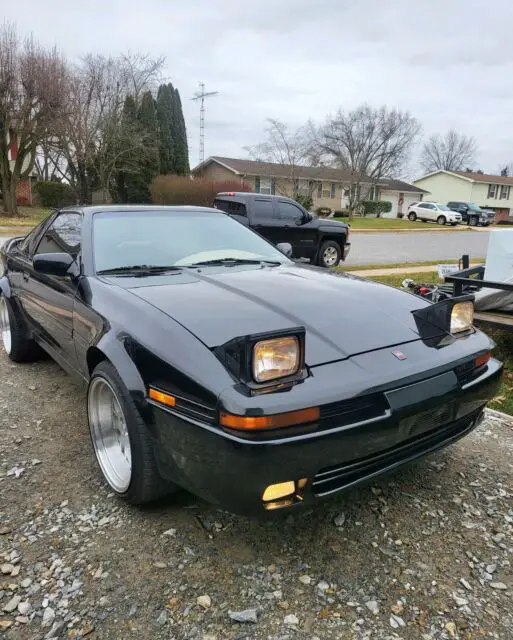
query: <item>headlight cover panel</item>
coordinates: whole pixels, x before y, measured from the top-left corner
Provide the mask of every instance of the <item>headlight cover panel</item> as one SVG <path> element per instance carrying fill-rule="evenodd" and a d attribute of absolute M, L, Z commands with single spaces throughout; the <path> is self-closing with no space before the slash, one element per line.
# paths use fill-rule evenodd
<path fill-rule="evenodd" d="M 293 328 L 237 337 L 215 348 L 213 352 L 237 382 L 242 382 L 250 392 L 259 392 L 272 390 L 278 386 L 289 385 L 301 381 L 307 376 L 305 368 L 305 327 L 291 327 Z M 296 338 L 298 343 L 298 368 L 293 374 L 266 381 L 256 382 L 253 376 L 253 356 L 255 345 L 260 342 L 289 337 Z"/>
<path fill-rule="evenodd" d="M 440 301 L 440 302 L 428 305 L 420 309 L 412 311 L 420 337 L 424 340 L 432 340 L 442 333 L 451 335 L 455 338 L 473 330 L 472 324 L 466 329 L 455 332 L 451 332 L 453 308 L 461 303 L 473 303 L 474 299 L 474 295 L 468 294 Z"/>

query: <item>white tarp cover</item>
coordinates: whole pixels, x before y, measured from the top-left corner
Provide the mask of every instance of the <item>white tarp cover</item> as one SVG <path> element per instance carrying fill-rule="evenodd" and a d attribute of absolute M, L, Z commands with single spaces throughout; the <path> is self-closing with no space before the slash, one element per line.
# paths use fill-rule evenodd
<path fill-rule="evenodd" d="M 513 285 L 513 230 L 506 230 L 494 229 L 490 234 L 486 260 L 486 264 L 484 276 L 485 280 L 508 283 Z M 488 311 L 513 312 L 513 291 L 510 292 L 486 288 L 484 288 L 475 294 L 475 309 L 479 311 Z"/>

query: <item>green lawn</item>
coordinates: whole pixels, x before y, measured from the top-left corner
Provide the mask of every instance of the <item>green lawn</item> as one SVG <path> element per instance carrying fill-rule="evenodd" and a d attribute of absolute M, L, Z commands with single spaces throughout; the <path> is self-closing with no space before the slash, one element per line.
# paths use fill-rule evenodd
<path fill-rule="evenodd" d="M 450 259 L 448 260 L 442 260 L 424 261 L 401 263 L 379 264 L 349 265 L 341 264 L 333 269 L 341 271 L 359 271 L 379 269 L 406 268 L 414 267 L 435 266 L 439 264 L 458 264 L 458 259 Z M 481 264 L 486 260 L 483 258 L 472 258 L 471 263 Z M 428 272 L 424 277 L 431 276 Z"/>
<path fill-rule="evenodd" d="M 494 352 L 494 356 L 505 363 L 505 372 L 498 393 L 489 405 L 489 407 L 513 416 L 513 333 L 505 331 L 486 329 L 486 333 L 498 344 Z M 375 276 L 369 279 L 393 286 L 400 287 L 402 282 L 406 277 L 417 282 L 442 282 L 435 274 L 422 272 L 420 273 L 407 273 L 382 276 Z"/>
<path fill-rule="evenodd" d="M 18 207 L 20 215 L 19 217 L 12 217 L 0 210 L 0 227 L 7 227 L 11 228 L 22 227 L 32 227 L 36 225 L 47 216 L 51 213 L 51 209 L 36 207 Z"/>
<path fill-rule="evenodd" d="M 461 225 L 453 227 L 449 225 L 440 226 L 435 223 L 423 223 L 417 222 L 413 223 L 405 218 L 401 219 L 397 218 L 383 218 L 355 217 L 353 218 L 342 217 L 333 219 L 350 224 L 353 230 L 377 229 L 390 230 L 412 230 L 420 229 L 428 231 L 437 230 L 459 230 L 468 228 Z"/>

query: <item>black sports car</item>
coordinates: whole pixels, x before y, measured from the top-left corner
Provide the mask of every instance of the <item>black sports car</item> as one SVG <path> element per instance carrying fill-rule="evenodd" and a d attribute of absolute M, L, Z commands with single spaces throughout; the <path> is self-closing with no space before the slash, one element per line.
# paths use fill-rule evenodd
<path fill-rule="evenodd" d="M 17 362 L 36 358 L 42 349 L 87 386 L 88 419 L 95 453 L 106 481 L 118 495 L 133 503 L 144 503 L 180 487 L 233 511 L 258 513 L 315 502 L 457 440 L 478 425 L 486 403 L 495 393 L 502 365 L 491 357 L 492 341 L 472 326 L 473 304 L 467 296 L 434 304 L 407 292 L 347 275 L 292 262 L 286 255 L 287 247 L 276 248 L 252 231 L 218 210 L 182 207 L 106 206 L 69 208 L 57 211 L 25 237 L 10 240 L 0 252 L 0 314 L 3 345 L 10 358 Z"/>

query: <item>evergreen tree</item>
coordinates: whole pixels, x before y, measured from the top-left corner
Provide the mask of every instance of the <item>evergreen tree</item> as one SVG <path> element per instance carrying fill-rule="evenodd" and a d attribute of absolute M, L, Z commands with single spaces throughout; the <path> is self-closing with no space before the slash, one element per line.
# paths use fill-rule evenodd
<path fill-rule="evenodd" d="M 130 183 L 131 175 L 128 169 L 132 163 L 133 158 L 127 156 L 122 163 L 127 167 L 117 172 L 115 179 L 115 183 L 114 187 L 111 191 L 114 202 L 124 203 L 128 202 L 128 194 L 130 187 Z M 125 136 L 129 136 L 133 135 L 137 126 L 137 107 L 134 97 L 130 95 L 126 97 L 123 108 L 121 135 Z"/>
<path fill-rule="evenodd" d="M 174 92 L 171 84 L 167 85 L 164 84 L 159 87 L 157 97 L 157 106 L 156 113 L 158 122 L 159 138 L 159 149 L 160 171 L 162 174 L 175 173 L 173 128 L 174 114 Z"/>
<path fill-rule="evenodd" d="M 137 170 L 130 178 L 127 193 L 128 202 L 135 203 L 143 203 L 150 202 L 151 200 L 148 188 L 153 179 L 159 174 L 158 128 L 154 99 L 150 91 L 147 91 L 143 94 L 137 117 L 139 132 L 141 137 L 142 145 L 141 153 L 139 158 Z"/>
<path fill-rule="evenodd" d="M 173 133 L 173 137 L 175 148 L 175 158 L 174 160 L 176 173 L 179 175 L 189 175 L 190 171 L 188 146 L 186 128 L 179 91 L 175 88 L 174 92 Z"/>

